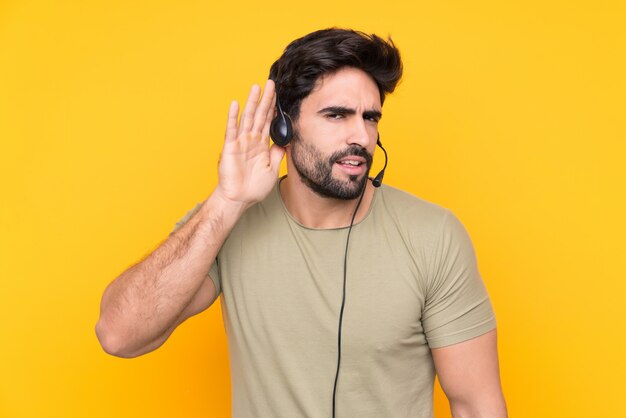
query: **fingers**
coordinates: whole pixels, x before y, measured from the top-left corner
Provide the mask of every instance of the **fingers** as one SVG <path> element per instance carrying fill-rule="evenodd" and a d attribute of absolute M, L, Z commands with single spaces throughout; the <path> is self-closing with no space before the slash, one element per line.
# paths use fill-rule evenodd
<path fill-rule="evenodd" d="M 225 135 L 225 142 L 227 142 L 235 140 L 237 136 L 237 119 L 239 111 L 239 107 L 238 103 L 235 99 L 229 107 L 227 123 Z"/>
<path fill-rule="evenodd" d="M 255 113 L 260 94 L 260 88 L 258 85 L 254 84 L 251 89 L 242 115 L 238 131 L 238 135 L 244 132 L 248 132 L 252 127 Z"/>
<path fill-rule="evenodd" d="M 252 132 L 261 132 L 264 127 L 266 121 L 269 113 L 270 115 L 273 111 L 273 106 L 275 94 L 274 83 L 272 80 L 267 80 L 264 88 L 263 95 L 254 116 L 254 124 L 252 128 Z"/>
<path fill-rule="evenodd" d="M 261 88 L 255 84 L 250 90 L 240 121 L 237 124 L 237 118 L 239 111 L 239 106 L 236 101 L 232 102 L 229 111 L 225 140 L 233 140 L 245 132 L 260 133 L 263 140 L 269 140 L 269 130 L 275 111 L 276 98 L 275 89 L 275 83 L 271 80 L 266 81 L 262 96 L 259 101 L 261 94 Z"/>
<path fill-rule="evenodd" d="M 268 141 L 269 143 L 270 129 L 271 123 L 273 119 L 276 112 L 275 106 L 276 106 L 277 95 L 275 94 L 274 93 L 271 106 L 269 111 L 268 111 L 265 119 L 263 128 L 262 133 L 262 137 L 263 139 Z"/>

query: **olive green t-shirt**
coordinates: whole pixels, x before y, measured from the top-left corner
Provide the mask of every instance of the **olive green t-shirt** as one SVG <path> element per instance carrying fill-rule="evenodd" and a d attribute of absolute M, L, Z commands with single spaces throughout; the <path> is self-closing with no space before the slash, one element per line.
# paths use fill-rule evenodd
<path fill-rule="evenodd" d="M 346 297 L 341 336 L 342 352 L 336 399 L 336 417 L 341 418 L 433 417 L 433 388 L 435 371 L 430 349 L 458 343 L 484 334 L 496 326 L 491 304 L 478 270 L 472 243 L 461 223 L 450 211 L 389 186 L 377 188 L 367 216 L 352 228 L 348 251 Z M 337 363 L 337 341 L 344 272 L 344 257 L 348 228 L 312 229 L 299 224 L 286 210 L 277 186 L 266 199 L 248 209 L 229 235 L 209 273 L 221 297 L 222 312 L 228 341 L 232 387 L 232 413 L 234 418 L 269 417 L 299 418 L 331 417 L 332 395 Z M 181 226 L 199 209 L 199 204 L 176 225 Z"/>

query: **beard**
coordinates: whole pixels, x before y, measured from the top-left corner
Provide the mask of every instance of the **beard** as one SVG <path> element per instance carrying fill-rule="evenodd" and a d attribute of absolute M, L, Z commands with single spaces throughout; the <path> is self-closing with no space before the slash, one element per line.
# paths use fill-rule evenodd
<path fill-rule="evenodd" d="M 295 133 L 291 145 L 291 155 L 294 167 L 298 173 L 302 182 L 314 192 L 322 197 L 344 200 L 352 200 L 357 198 L 364 189 L 373 160 L 372 155 L 361 146 L 353 145 L 341 151 L 336 152 L 325 158 L 322 154 L 313 144 L 305 143 Z M 366 160 L 366 172 L 360 176 L 356 175 L 349 175 L 347 180 L 340 180 L 333 177 L 332 171 L 336 162 L 347 156 L 360 156 Z"/>

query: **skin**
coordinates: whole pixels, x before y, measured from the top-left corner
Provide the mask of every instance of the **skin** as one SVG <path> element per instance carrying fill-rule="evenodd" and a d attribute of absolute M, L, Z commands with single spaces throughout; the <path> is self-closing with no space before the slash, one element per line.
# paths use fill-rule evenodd
<path fill-rule="evenodd" d="M 280 184 L 280 193 L 289 212 L 302 224 L 311 228 L 334 228 L 348 226 L 357 200 L 321 197 L 304 183 L 294 165 L 294 147 L 297 161 L 304 166 L 327 161 L 332 154 L 359 146 L 373 156 L 378 134 L 378 123 L 382 109 L 378 88 L 368 74 L 353 68 L 345 68 L 319 79 L 311 94 L 302 101 L 300 115 L 294 123 L 299 138 L 285 149 L 274 145 L 270 147 L 269 126 L 274 114 L 275 97 L 273 81 L 267 81 L 262 96 L 260 87 L 254 84 L 238 123 L 239 105 L 235 100 L 229 108 L 224 145 L 220 158 L 218 185 L 199 210 L 187 223 L 162 243 L 147 257 L 124 272 L 109 285 L 103 295 L 96 333 L 105 351 L 118 357 L 135 357 L 154 350 L 164 343 L 175 328 L 188 318 L 208 308 L 216 298 L 216 289 L 206 273 L 229 233 L 247 208 L 267 197 L 275 184 L 282 158 L 286 155 L 289 176 Z M 495 330 L 475 338 L 455 345 L 431 350 L 442 388 L 448 397 L 454 418 L 507 417 L 506 408 L 500 384 Z M 337 164 L 328 163 L 333 181 L 348 187 L 368 175 L 366 169 L 346 169 Z M 354 222 L 362 220 L 369 208 L 375 190 L 368 180 L 362 202 Z"/>
<path fill-rule="evenodd" d="M 299 137 L 298 141 L 287 147 L 287 166 L 289 175 L 281 184 L 281 195 L 289 212 L 302 224 L 311 228 L 334 228 L 348 226 L 357 201 L 322 198 L 308 187 L 303 182 L 294 166 L 293 147 L 309 147 L 315 149 L 325 161 L 331 154 L 353 147 L 361 147 L 373 156 L 378 134 L 378 122 L 382 107 L 378 88 L 372 78 L 362 71 L 352 68 L 345 68 L 319 79 L 315 88 L 302 102 L 299 116 L 294 125 Z M 354 222 L 359 222 L 368 211 L 374 192 L 371 182 L 367 182 L 364 197 Z M 350 175 L 335 164 L 332 168 L 333 179 L 347 184 L 351 183 Z M 364 172 L 357 177 L 362 178 L 368 175 Z M 344 109 L 338 113 L 337 108 Z"/>
<path fill-rule="evenodd" d="M 497 333 L 495 329 L 483 335 L 451 346 L 431 350 L 440 384 L 450 403 L 453 418 L 506 418 L 508 415 L 505 401 L 501 387 L 497 347 Z"/>

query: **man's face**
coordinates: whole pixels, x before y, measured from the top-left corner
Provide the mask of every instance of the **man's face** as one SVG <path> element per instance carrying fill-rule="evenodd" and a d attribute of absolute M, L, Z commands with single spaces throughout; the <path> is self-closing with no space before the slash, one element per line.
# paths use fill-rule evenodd
<path fill-rule="evenodd" d="M 290 147 L 291 160 L 302 181 L 320 196 L 347 200 L 357 198 L 366 183 L 378 134 L 378 122 L 381 116 L 381 108 L 379 90 L 373 79 L 362 70 L 346 67 L 332 74 L 320 78 L 312 92 L 302 101 L 299 116 L 294 125 L 295 135 Z"/>

